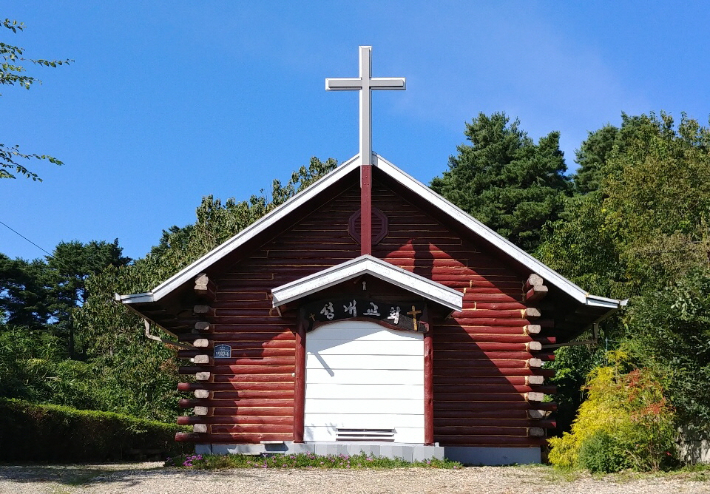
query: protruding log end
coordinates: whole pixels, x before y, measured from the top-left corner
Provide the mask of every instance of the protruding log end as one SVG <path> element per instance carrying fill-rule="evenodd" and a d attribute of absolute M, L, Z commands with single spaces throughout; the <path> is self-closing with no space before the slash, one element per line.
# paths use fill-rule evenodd
<path fill-rule="evenodd" d="M 196 355 L 193 359 L 194 363 L 197 365 L 212 365 L 213 363 L 212 357 L 208 355 L 200 354 L 202 355 Z"/>
<path fill-rule="evenodd" d="M 539 325 L 527 325 L 525 326 L 524 327 L 524 331 L 526 335 L 535 334 L 539 334 L 543 328 Z"/>
<path fill-rule="evenodd" d="M 528 277 L 528 278 L 525 283 L 524 287 L 525 291 L 530 290 L 532 287 L 537 286 L 541 286 L 544 284 L 544 280 L 540 275 L 533 273 Z"/>
<path fill-rule="evenodd" d="M 203 424 L 199 423 L 201 424 L 193 424 L 193 432 L 195 433 L 206 434 L 208 431 L 208 426 L 207 424 Z"/>
<path fill-rule="evenodd" d="M 528 342 L 524 345 L 526 345 L 526 351 L 530 352 L 534 351 L 538 351 L 542 350 L 542 345 L 541 343 L 536 341 L 531 341 L 533 342 Z"/>
<path fill-rule="evenodd" d="M 544 429 L 540 427 L 530 427 L 528 430 L 528 436 L 531 437 L 545 437 L 545 429 Z"/>
<path fill-rule="evenodd" d="M 200 333 L 209 333 L 213 330 L 212 329 L 209 322 L 203 321 L 199 321 L 195 323 L 195 330 Z"/>
<path fill-rule="evenodd" d="M 203 389 L 197 389 L 195 390 L 194 391 L 194 397 L 198 399 L 207 399 L 211 398 L 211 393 L 209 390 Z"/>
<path fill-rule="evenodd" d="M 542 367 L 542 360 L 538 358 L 532 358 L 527 360 L 527 366 L 530 368 L 538 368 Z"/>
<path fill-rule="evenodd" d="M 204 338 L 198 338 L 193 341 L 193 346 L 197 348 L 205 348 L 209 349 L 213 348 L 213 343 L 211 340 Z"/>
<path fill-rule="evenodd" d="M 525 397 L 526 401 L 542 402 L 544 398 L 544 394 L 543 393 L 535 392 L 527 392 L 526 394 L 525 392 Z"/>
<path fill-rule="evenodd" d="M 522 309 L 522 317 L 525 319 L 535 319 L 541 317 L 541 311 L 537 308 L 529 307 L 525 309 Z"/>
<path fill-rule="evenodd" d="M 211 301 L 215 299 L 216 293 L 216 286 L 214 282 L 210 280 L 206 273 L 200 273 L 195 279 L 195 285 L 194 289 L 197 296 Z"/>
<path fill-rule="evenodd" d="M 531 303 L 539 301 L 543 299 L 548 293 L 548 288 L 544 285 L 537 285 L 532 287 L 524 293 L 523 300 L 524 303 Z"/>
<path fill-rule="evenodd" d="M 544 376 L 538 375 L 531 375 L 529 376 L 525 376 L 525 385 L 529 386 L 536 385 L 540 385 L 544 384 Z"/>
<path fill-rule="evenodd" d="M 199 304 L 194 306 L 193 310 L 194 314 L 204 317 L 213 317 L 215 313 L 214 309 L 208 305 L 203 305 Z"/>
<path fill-rule="evenodd" d="M 549 412 L 544 410 L 540 410 L 534 409 L 536 410 L 528 410 L 527 413 L 529 419 L 534 420 L 540 420 L 546 418 Z"/>
<path fill-rule="evenodd" d="M 209 416 L 210 414 L 210 408 L 205 406 L 195 406 L 194 409 L 194 414 L 197 416 Z"/>
<path fill-rule="evenodd" d="M 211 377 L 211 373 L 209 372 L 197 372 L 195 375 L 195 379 L 198 381 L 209 381 Z"/>

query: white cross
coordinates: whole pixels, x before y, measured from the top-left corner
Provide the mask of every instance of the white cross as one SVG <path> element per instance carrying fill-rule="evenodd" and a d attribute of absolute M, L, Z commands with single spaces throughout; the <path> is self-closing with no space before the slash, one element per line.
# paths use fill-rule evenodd
<path fill-rule="evenodd" d="M 360 90 L 360 141 L 359 156 L 361 165 L 372 164 L 372 131 L 371 108 L 371 89 L 405 90 L 405 78 L 372 78 L 371 61 L 371 46 L 359 46 L 359 78 L 326 78 L 325 83 L 326 90 Z"/>

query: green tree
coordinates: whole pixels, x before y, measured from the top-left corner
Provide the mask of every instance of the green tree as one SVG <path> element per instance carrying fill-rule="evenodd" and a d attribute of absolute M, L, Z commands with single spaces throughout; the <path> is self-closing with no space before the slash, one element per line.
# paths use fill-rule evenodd
<path fill-rule="evenodd" d="M 710 417 L 710 400 L 703 396 L 693 380 L 706 372 L 702 342 L 689 337 L 680 348 L 691 355 L 683 362 L 670 347 L 689 335 L 682 328 L 701 328 L 702 316 L 682 322 L 675 319 L 674 299 L 693 273 L 710 271 L 708 255 L 710 248 L 708 225 L 710 218 L 710 130 L 684 115 L 677 125 L 668 114 L 632 116 L 623 115 L 620 129 L 589 134 L 591 140 L 606 140 L 604 145 L 583 143 L 587 181 L 578 180 L 577 190 L 581 190 L 580 184 L 586 184 L 586 192 L 568 200 L 566 209 L 559 221 L 548 225 L 545 238 L 536 254 L 542 261 L 591 292 L 616 298 L 630 298 L 631 311 L 621 318 L 603 323 L 604 336 L 610 339 L 613 347 L 620 345 L 629 349 L 637 364 L 652 370 L 656 376 L 674 376 L 666 384 L 667 393 L 682 423 L 688 424 L 692 417 Z M 581 350 L 569 349 L 576 358 L 562 358 L 552 364 L 565 386 L 559 388 L 565 395 L 560 406 L 573 401 L 571 396 L 582 384 L 582 375 L 568 366 L 580 367 Z M 609 149 L 608 142 L 613 138 L 614 143 Z"/>
<path fill-rule="evenodd" d="M 174 226 L 163 232 L 160 242 L 147 256 L 130 264 L 121 266 L 111 265 L 99 274 L 90 276 L 85 282 L 89 295 L 84 303 L 75 313 L 76 328 L 81 334 L 82 341 L 87 342 L 87 356 L 94 373 L 97 407 L 109 411 L 117 411 L 142 417 L 171 421 L 178 414 L 176 385 L 179 379 L 175 347 L 168 347 L 146 339 L 144 332 L 144 326 L 139 317 L 114 300 L 114 293 L 138 293 L 150 290 L 174 274 L 288 200 L 338 165 L 332 158 L 322 162 L 312 157 L 309 166 L 298 169 L 285 185 L 274 179 L 270 198 L 263 194 L 244 201 L 229 199 L 223 202 L 211 196 L 204 197 L 196 212 L 196 223 L 183 227 Z M 170 337 L 155 327 L 154 331 L 169 341 Z"/>
<path fill-rule="evenodd" d="M 535 143 L 520 129 L 518 119 L 513 122 L 503 113 L 494 113 L 490 117 L 482 113 L 470 123 L 466 124 L 465 134 L 470 143 L 457 146 L 458 154 L 449 158 L 449 170 L 431 181 L 432 189 L 525 250 L 532 251 L 538 246 L 543 225 L 547 222 L 557 220 L 564 207 L 564 201 L 571 188 L 569 180 L 565 175 L 566 167 L 563 154 L 559 147 L 559 132 L 552 132 Z"/>
<path fill-rule="evenodd" d="M 0 42 L 0 55 L 2 59 L 0 66 L 0 85 L 20 86 L 29 89 L 34 83 L 42 83 L 39 79 L 27 74 L 23 62 L 29 62 L 36 65 L 48 67 L 55 67 L 70 63 L 72 60 L 60 60 L 28 59 L 24 58 L 24 49 L 17 46 Z M 22 153 L 17 145 L 12 146 L 0 143 L 0 178 L 16 178 L 16 175 L 21 175 L 36 181 L 42 181 L 39 176 L 25 167 L 21 161 L 34 159 L 45 160 L 57 165 L 63 165 L 61 161 L 49 155 L 28 153 Z M 24 24 L 8 19 L 1 21 L 1 26 L 15 33 L 24 30 Z"/>

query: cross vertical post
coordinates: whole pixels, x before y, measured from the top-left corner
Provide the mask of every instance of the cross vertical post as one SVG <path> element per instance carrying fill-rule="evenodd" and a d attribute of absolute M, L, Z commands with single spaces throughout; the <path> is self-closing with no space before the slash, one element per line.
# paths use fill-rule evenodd
<path fill-rule="evenodd" d="M 371 254 L 371 218 L 372 148 L 371 90 L 406 90 L 406 82 L 404 78 L 373 78 L 371 67 L 371 46 L 359 46 L 359 78 L 327 78 L 324 83 L 327 91 L 340 90 L 356 90 L 360 92 L 359 97 L 359 158 L 361 169 L 361 254 Z"/>

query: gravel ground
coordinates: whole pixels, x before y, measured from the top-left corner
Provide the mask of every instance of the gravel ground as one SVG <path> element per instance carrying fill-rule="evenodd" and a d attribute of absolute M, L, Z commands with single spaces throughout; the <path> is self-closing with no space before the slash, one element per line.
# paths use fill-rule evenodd
<path fill-rule="evenodd" d="M 640 494 L 710 493 L 710 471 L 704 472 L 669 475 L 619 475 L 594 478 L 588 475 L 574 474 L 563 475 L 543 466 L 511 467 L 470 467 L 458 470 L 410 469 L 375 470 L 261 470 L 189 471 L 172 468 L 162 468 L 162 463 L 133 463 L 133 464 L 17 466 L 0 465 L 0 493 L 27 494 L 50 493 L 54 494 L 75 493 L 138 493 L 203 494 L 244 492 L 249 493 L 335 493 L 339 494 L 362 493 L 414 493 L 541 494 L 583 493 L 590 494 L 623 493 Z"/>

